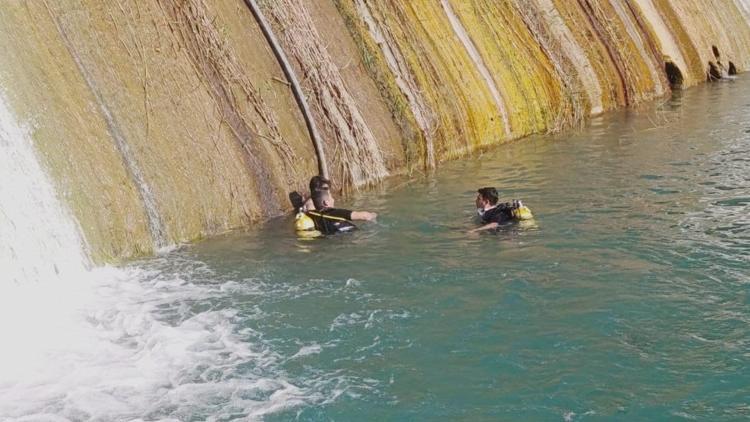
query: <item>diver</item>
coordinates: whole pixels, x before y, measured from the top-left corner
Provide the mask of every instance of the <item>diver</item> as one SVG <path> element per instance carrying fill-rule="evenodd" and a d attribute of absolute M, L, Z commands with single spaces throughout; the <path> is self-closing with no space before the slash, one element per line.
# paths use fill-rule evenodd
<path fill-rule="evenodd" d="M 305 202 L 303 206 L 304 211 L 320 209 L 315 206 L 313 199 L 313 194 L 317 191 L 323 190 L 326 191 L 330 191 L 331 184 L 330 180 L 327 179 L 322 176 L 317 175 L 312 177 L 309 183 L 310 196 Z"/>
<path fill-rule="evenodd" d="M 483 225 L 468 232 L 471 233 L 495 229 L 499 227 L 500 225 L 519 220 L 527 220 L 533 218 L 530 210 L 519 200 L 513 200 L 512 202 L 498 203 L 499 196 L 497 190 L 493 187 L 486 187 L 478 189 L 475 203 L 477 208 L 477 212 L 480 217 Z"/>
<path fill-rule="evenodd" d="M 319 190 L 324 190 L 329 191 L 331 186 L 331 181 L 317 174 L 311 178 L 309 184 L 310 196 L 306 198 L 296 191 L 289 193 L 289 198 L 296 213 L 303 212 L 316 209 L 312 199 L 313 193 Z"/>
<path fill-rule="evenodd" d="M 356 226 L 351 220 L 371 221 L 377 219 L 377 214 L 372 212 L 364 211 L 355 211 L 344 209 L 334 208 L 335 202 L 329 191 L 325 189 L 320 189 L 312 192 L 312 199 L 315 209 L 306 211 L 305 215 L 312 219 L 314 226 L 314 230 L 323 235 L 326 235 L 356 230 Z"/>

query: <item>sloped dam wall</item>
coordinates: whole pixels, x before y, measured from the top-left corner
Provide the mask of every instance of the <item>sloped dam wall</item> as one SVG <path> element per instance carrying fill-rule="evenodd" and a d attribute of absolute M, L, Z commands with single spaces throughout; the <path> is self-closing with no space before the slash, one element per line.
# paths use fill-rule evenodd
<path fill-rule="evenodd" d="M 310 176 L 318 172 L 318 154 L 291 85 L 252 9 L 257 6 L 301 87 L 321 142 L 330 176 L 341 186 L 358 187 L 411 167 L 431 167 L 481 146 L 498 144 L 533 133 L 560 130 L 591 115 L 662 96 L 679 87 L 686 87 L 750 68 L 750 0 L 256 0 L 4 0 L 0 8 L 0 95 L 28 136 L 56 191 L 76 220 L 93 262 L 112 262 L 153 252 L 158 248 L 249 225 L 286 211 L 288 191 L 302 189 Z"/>

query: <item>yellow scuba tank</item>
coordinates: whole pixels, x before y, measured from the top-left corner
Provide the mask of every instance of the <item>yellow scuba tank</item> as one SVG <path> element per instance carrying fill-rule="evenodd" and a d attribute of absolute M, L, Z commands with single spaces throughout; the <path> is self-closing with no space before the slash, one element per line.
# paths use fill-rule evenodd
<path fill-rule="evenodd" d="M 295 226 L 295 230 L 298 236 L 304 238 L 308 238 L 321 236 L 321 233 L 315 229 L 315 225 L 311 217 L 306 214 L 302 212 L 296 214 L 294 226 Z"/>
<path fill-rule="evenodd" d="M 514 219 L 521 221 L 533 219 L 533 215 L 530 209 L 523 204 L 521 200 L 513 200 L 513 207 L 511 213 Z"/>
<path fill-rule="evenodd" d="M 533 218 L 533 215 L 531 211 L 528 207 L 524 206 L 521 206 L 511 211 L 515 219 L 523 221 L 524 220 L 529 220 Z"/>
<path fill-rule="evenodd" d="M 302 212 L 296 213 L 295 222 L 295 231 L 305 231 L 314 230 L 315 227 L 312 218 Z"/>
<path fill-rule="evenodd" d="M 534 229 L 537 227 L 532 213 L 530 209 L 526 206 L 519 200 L 513 200 L 513 207 L 511 211 L 512 216 L 518 223 L 520 228 L 529 229 Z"/>

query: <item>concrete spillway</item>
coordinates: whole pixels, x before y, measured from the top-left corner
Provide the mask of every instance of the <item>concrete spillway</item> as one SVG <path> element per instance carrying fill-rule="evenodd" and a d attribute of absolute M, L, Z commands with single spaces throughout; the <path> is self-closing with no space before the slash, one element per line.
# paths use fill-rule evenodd
<path fill-rule="evenodd" d="M 76 223 L 92 259 L 99 264 L 150 253 L 159 248 L 250 225 L 285 211 L 288 191 L 301 188 L 318 167 L 316 152 L 288 82 L 244 0 L 67 1 L 8 2 L 0 10 L 0 45 L 6 53 L 0 60 L 0 82 L 9 110 L 21 126 L 28 124 L 27 144 Z M 535 133 L 561 130 L 593 114 L 661 97 L 678 85 L 684 88 L 703 82 L 712 66 L 720 73 L 750 68 L 750 3 L 745 0 L 614 0 L 402 1 L 287 0 L 259 3 L 301 84 L 322 137 L 330 174 L 340 187 L 364 186 L 410 168 L 432 167 L 483 146 L 494 145 Z"/>

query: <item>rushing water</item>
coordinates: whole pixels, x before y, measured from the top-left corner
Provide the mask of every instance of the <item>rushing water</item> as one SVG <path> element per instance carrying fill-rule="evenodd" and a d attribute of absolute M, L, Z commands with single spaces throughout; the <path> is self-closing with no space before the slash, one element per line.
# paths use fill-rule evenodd
<path fill-rule="evenodd" d="M 85 272 L 87 261 L 77 229 L 57 199 L 52 186 L 35 156 L 28 129 L 18 124 L 8 109 L 0 91 L 0 199 L 0 267 L 2 271 L 3 281 L 18 284 L 25 284 L 39 280 L 49 280 L 60 276 L 71 277 Z"/>
<path fill-rule="evenodd" d="M 435 174 L 391 179 L 384 188 L 359 195 L 341 205 L 377 211 L 381 218 L 354 234 L 319 240 L 297 240 L 291 230 L 291 218 L 278 219 L 251 231 L 211 240 L 124 268 L 95 272 L 94 281 L 60 280 L 71 294 L 54 301 L 43 295 L 20 298 L 44 316 L 39 324 L 16 318 L 17 331 L 3 334 L 3 344 L 33 345 L 31 364 L 21 353 L 0 359 L 0 420 L 222 420 L 241 419 L 290 420 L 582 420 L 606 418 L 633 420 L 678 419 L 738 420 L 750 418 L 750 117 L 750 77 L 694 88 L 666 102 L 594 118 L 585 128 L 552 137 L 536 137 L 444 165 Z M 533 225 L 511 226 L 495 234 L 470 235 L 476 187 L 497 185 L 503 199 L 523 198 L 537 216 Z"/>

